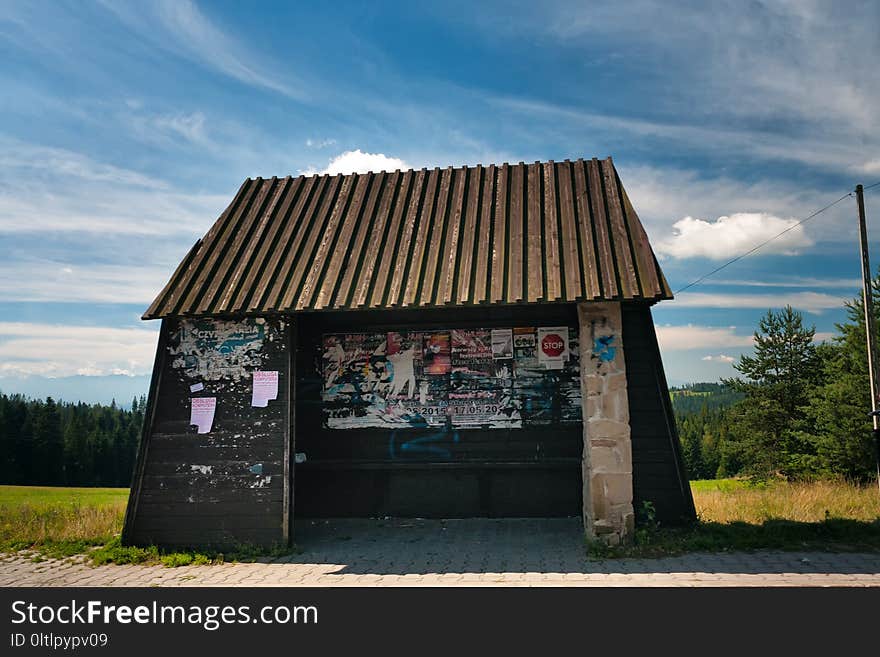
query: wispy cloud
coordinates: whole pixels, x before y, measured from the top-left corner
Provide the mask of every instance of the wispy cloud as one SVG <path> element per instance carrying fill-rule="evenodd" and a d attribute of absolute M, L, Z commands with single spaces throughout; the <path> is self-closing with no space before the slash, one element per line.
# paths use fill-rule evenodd
<path fill-rule="evenodd" d="M 173 189 L 165 181 L 131 170 L 100 162 L 81 153 L 0 138 L 0 234 L 44 232 L 159 235 L 166 234 L 201 235 L 229 202 L 229 197 Z"/>
<path fill-rule="evenodd" d="M 842 308 L 845 301 L 844 297 L 814 292 L 803 292 L 784 294 L 745 294 L 733 293 L 729 294 L 715 293 L 680 293 L 673 301 L 665 303 L 664 309 L 705 308 L 773 309 L 778 309 L 790 304 L 793 308 L 813 314 L 820 314 L 828 310 Z"/>
<path fill-rule="evenodd" d="M 282 75 L 275 70 L 280 67 L 259 57 L 206 16 L 195 3 L 188 0 L 162 0 L 152 5 L 137 3 L 113 2 L 102 0 L 102 4 L 142 37 L 162 48 L 183 56 L 202 65 L 248 85 L 279 93 L 294 99 L 303 100 L 308 96 L 289 72 Z"/>
<path fill-rule="evenodd" d="M 132 111 L 126 118 L 127 122 L 132 126 L 138 136 L 148 141 L 161 142 L 168 144 L 183 142 L 189 144 L 213 146 L 207 131 L 205 114 L 201 111 L 185 112 L 170 112 L 151 114 Z"/>
<path fill-rule="evenodd" d="M 149 266 L 141 264 L 78 264 L 41 260 L 37 261 L 14 261 L 0 262 L 0 301 L 114 303 L 149 304 L 172 273 L 172 267 Z"/>
<path fill-rule="evenodd" d="M 13 176 L 26 176 L 30 179 L 63 178 L 89 182 L 98 182 L 161 190 L 169 189 L 167 183 L 135 171 L 96 161 L 84 154 L 64 149 L 44 146 L 25 142 L 0 135 L 0 183 L 9 184 Z"/>
<path fill-rule="evenodd" d="M 655 142 L 657 146 L 673 146 L 678 152 L 685 148 L 718 156 L 726 154 L 829 168 L 852 173 L 874 173 L 875 161 L 865 156 L 863 140 L 854 137 L 845 139 L 837 136 L 823 134 L 817 135 L 788 134 L 783 132 L 762 130 L 756 127 L 729 128 L 718 125 L 707 125 L 596 113 L 558 104 L 526 98 L 497 97 L 487 99 L 494 105 L 514 112 L 535 122 L 542 121 L 558 130 L 560 121 L 574 127 L 614 135 L 622 142 L 621 135 L 637 136 L 642 143 Z"/>
<path fill-rule="evenodd" d="M 305 142 L 306 147 L 311 149 L 315 149 L 319 150 L 333 146 L 337 143 L 335 139 L 316 139 L 308 138 Z"/>
<path fill-rule="evenodd" d="M 753 343 L 753 338 L 752 334 L 745 335 L 736 332 L 736 327 L 718 327 L 694 325 L 657 325 L 656 330 L 659 345 L 664 352 L 679 351 L 698 349 L 704 350 L 708 349 L 742 347 L 751 347 Z"/>
<path fill-rule="evenodd" d="M 73 375 L 96 376 L 116 374 L 131 376 L 146 374 L 150 372 L 158 335 L 156 330 L 7 322 L 0 322 L 0 377 L 39 375 L 52 378 Z"/>
<path fill-rule="evenodd" d="M 712 279 L 712 285 L 717 285 L 743 287 L 769 287 L 792 288 L 851 289 L 860 287 L 862 283 L 861 279 L 851 278 L 832 278 L 826 279 L 811 277 L 776 277 L 765 280 L 719 279 Z"/>
<path fill-rule="evenodd" d="M 524 4 L 510 6 L 503 19 L 487 8 L 475 12 L 487 32 L 518 38 L 524 33 L 557 43 L 562 49 L 577 51 L 602 63 L 632 63 L 641 72 L 649 61 L 661 63 L 662 70 L 655 72 L 660 86 L 675 78 L 676 93 L 650 99 L 657 109 L 693 116 L 716 117 L 725 123 L 746 118 L 768 122 L 786 117 L 793 128 L 824 124 L 821 136 L 875 134 L 880 118 L 873 110 L 880 98 L 878 86 L 870 84 L 880 47 L 875 37 L 880 12 L 874 3 L 860 3 L 843 13 L 833 4 L 809 2 L 777 2 L 690 4 L 686 10 L 671 11 L 665 3 L 645 0 L 626 3 L 585 3 L 563 0 L 532 5 Z M 863 48 L 854 50 L 850 44 L 859 43 Z"/>

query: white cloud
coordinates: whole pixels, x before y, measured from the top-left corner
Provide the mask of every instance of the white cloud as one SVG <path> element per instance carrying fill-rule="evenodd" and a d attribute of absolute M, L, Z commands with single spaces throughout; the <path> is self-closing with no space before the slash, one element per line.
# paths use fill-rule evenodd
<path fill-rule="evenodd" d="M 402 170 L 411 169 L 410 165 L 401 159 L 384 155 L 386 154 L 364 152 L 359 149 L 344 152 L 331 159 L 327 166 L 322 170 L 318 171 L 312 168 L 302 171 L 304 175 L 325 174 L 344 174 Z"/>
<path fill-rule="evenodd" d="M 733 294 L 711 293 L 680 293 L 673 301 L 665 303 L 663 308 L 740 308 L 763 309 L 778 309 L 790 304 L 793 308 L 815 314 L 820 314 L 826 310 L 842 308 L 845 300 L 843 297 L 813 292 L 800 292 L 791 294 Z"/>
<path fill-rule="evenodd" d="M 688 216 L 673 224 L 673 234 L 669 237 L 655 241 L 655 249 L 660 254 L 680 258 L 696 257 L 700 256 L 718 260 L 740 255 L 787 230 L 787 232 L 761 248 L 761 254 L 795 255 L 799 249 L 813 245 L 814 241 L 807 236 L 802 225 L 797 225 L 797 219 L 785 219 L 765 213 L 735 213 L 728 216 L 722 216 L 713 222 L 698 219 Z"/>
<path fill-rule="evenodd" d="M 720 175 L 700 175 L 697 171 L 667 167 L 641 166 L 618 166 L 622 182 L 654 245 L 664 240 L 669 240 L 675 223 L 683 217 L 715 217 L 751 214 L 803 219 L 841 196 L 846 190 L 824 191 L 802 185 L 795 181 L 763 180 L 751 183 Z M 844 200 L 779 240 L 797 232 L 809 241 L 857 241 L 857 227 L 852 219 L 853 205 Z M 782 225 L 776 234 L 787 227 Z M 763 247 L 770 248 L 775 242 Z M 765 253 L 764 248 L 757 253 Z"/>
<path fill-rule="evenodd" d="M 839 334 L 832 332 L 819 332 L 817 331 L 814 335 L 813 341 L 816 343 L 832 341 L 831 340 Z"/>
<path fill-rule="evenodd" d="M 753 343 L 753 335 L 736 334 L 736 327 L 713 327 L 687 324 L 689 325 L 655 325 L 659 345 L 664 352 L 697 349 L 732 348 L 737 347 L 751 347 Z"/>
<path fill-rule="evenodd" d="M 14 322 L 0 322 L 0 377 L 37 375 L 52 378 L 77 375 L 94 376 L 121 374 L 129 376 L 144 375 L 151 371 L 158 335 L 158 330 L 45 324 Z"/>
<path fill-rule="evenodd" d="M 702 361 L 711 361 L 729 363 L 734 363 L 737 359 L 733 357 L 723 354 L 719 354 L 717 355 L 708 355 L 701 358 Z"/>
<path fill-rule="evenodd" d="M 856 164 L 856 170 L 860 173 L 871 175 L 875 174 L 880 173 L 880 158 L 872 159 L 860 164 Z"/>

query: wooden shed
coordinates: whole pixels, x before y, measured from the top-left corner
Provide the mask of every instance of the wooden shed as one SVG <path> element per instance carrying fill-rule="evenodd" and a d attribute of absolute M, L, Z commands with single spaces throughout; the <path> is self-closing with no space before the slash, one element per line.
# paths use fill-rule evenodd
<path fill-rule="evenodd" d="M 669 524 L 695 517 L 649 307 L 672 296 L 637 214 L 610 159 L 246 180 L 212 228 L 195 244 L 143 317 L 162 321 L 144 428 L 123 533 L 125 543 L 171 546 L 291 543 L 297 519 L 307 517 L 521 517 L 582 516 L 587 535 L 615 542 L 628 538 L 644 501 L 652 503 L 661 522 Z"/>

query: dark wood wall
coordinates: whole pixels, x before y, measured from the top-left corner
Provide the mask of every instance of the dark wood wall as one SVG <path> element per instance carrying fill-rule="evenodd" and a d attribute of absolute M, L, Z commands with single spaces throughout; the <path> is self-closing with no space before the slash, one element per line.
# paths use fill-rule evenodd
<path fill-rule="evenodd" d="M 695 518 L 692 495 L 681 457 L 679 439 L 670 400 L 650 307 L 644 304 L 623 304 L 623 336 L 630 414 L 633 462 L 634 508 L 638 522 L 644 519 L 640 511 L 644 502 L 649 501 L 655 506 L 657 519 L 664 524 L 678 524 Z"/>
<path fill-rule="evenodd" d="M 174 337 L 182 319 L 163 320 L 146 420 L 123 533 L 124 543 L 166 546 L 284 544 L 292 538 L 292 516 L 343 516 L 457 517 L 480 516 L 580 516 L 582 427 L 574 425 L 450 432 L 431 442 L 446 453 L 407 451 L 399 447 L 409 439 L 437 429 L 378 430 L 329 430 L 322 427 L 320 359 L 320 340 L 322 333 L 382 329 L 394 330 L 557 325 L 577 325 L 573 304 L 524 308 L 322 313 L 297 316 L 295 342 L 292 326 L 282 318 L 267 318 L 261 357 L 247 368 L 279 371 L 279 397 L 265 408 L 251 407 L 251 378 L 231 375 L 204 382 L 205 390 L 191 394 L 190 386 L 200 380 L 175 353 Z M 669 524 L 694 517 L 693 502 L 682 464 L 679 444 L 649 306 L 642 304 L 623 305 L 623 338 L 627 370 L 633 447 L 634 506 L 638 514 L 643 501 L 653 502 L 660 521 Z M 189 425 L 191 396 L 216 396 L 217 408 L 212 432 L 200 435 Z M 288 405 L 291 368 L 297 373 L 296 400 Z M 304 462 L 293 466 L 293 451 L 306 456 Z M 296 342 L 295 356 L 287 346 Z M 296 426 L 294 442 L 289 426 Z"/>
<path fill-rule="evenodd" d="M 269 546 L 288 542 L 287 514 L 288 435 L 289 327 L 282 319 L 266 319 L 261 349 L 236 363 L 234 355 L 228 359 L 234 366 L 206 377 L 189 366 L 175 339 L 181 320 L 163 320 L 145 426 L 122 539 L 128 544 L 155 544 L 161 546 L 236 546 L 249 544 Z M 278 398 L 263 408 L 251 406 L 251 372 L 255 369 L 279 371 Z M 211 432 L 199 435 L 190 423 L 190 397 L 217 397 L 217 408 Z M 201 382 L 205 390 L 191 392 L 189 386 Z"/>
<path fill-rule="evenodd" d="M 560 325 L 578 326 L 573 305 L 555 305 L 536 308 L 469 308 L 351 313 L 315 313 L 298 317 L 296 452 L 305 455 L 306 461 L 295 466 L 295 515 L 304 516 L 490 517 L 497 516 L 578 516 L 581 511 L 581 483 L 582 429 L 580 423 L 512 429 L 475 429 L 445 430 L 441 428 L 387 429 L 324 429 L 321 406 L 321 336 L 326 333 L 370 331 L 389 331 Z M 406 449 L 405 444 L 428 437 L 432 450 Z"/>

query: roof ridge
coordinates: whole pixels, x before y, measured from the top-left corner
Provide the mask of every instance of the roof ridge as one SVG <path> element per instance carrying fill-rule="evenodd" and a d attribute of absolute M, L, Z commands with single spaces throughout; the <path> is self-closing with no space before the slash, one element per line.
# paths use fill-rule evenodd
<path fill-rule="evenodd" d="M 143 317 L 148 319 L 178 315 L 208 315 L 378 308 L 409 308 L 637 300 L 652 303 L 673 296 L 610 156 L 587 159 L 451 166 L 349 174 L 322 174 L 246 179 L 228 207 L 184 259 Z"/>
<path fill-rule="evenodd" d="M 612 161 L 612 156 L 608 155 L 604 158 L 587 158 L 579 157 L 575 159 L 567 158 L 562 160 L 546 159 L 527 162 L 523 160 L 513 163 L 506 161 L 486 164 L 482 163 L 425 167 L 412 167 L 408 169 L 399 169 L 390 170 L 383 169 L 376 171 L 354 171 L 347 173 L 338 172 L 334 173 L 322 172 L 301 173 L 298 175 L 288 174 L 284 176 L 273 176 L 281 180 L 290 179 L 330 176 L 370 175 L 402 173 L 419 171 L 455 169 L 474 169 L 478 167 L 487 168 L 491 166 L 499 167 L 504 166 L 528 166 L 532 164 L 548 165 L 552 163 L 559 164 L 588 161 Z M 262 176 L 246 177 L 245 181 L 264 180 L 270 179 Z"/>

